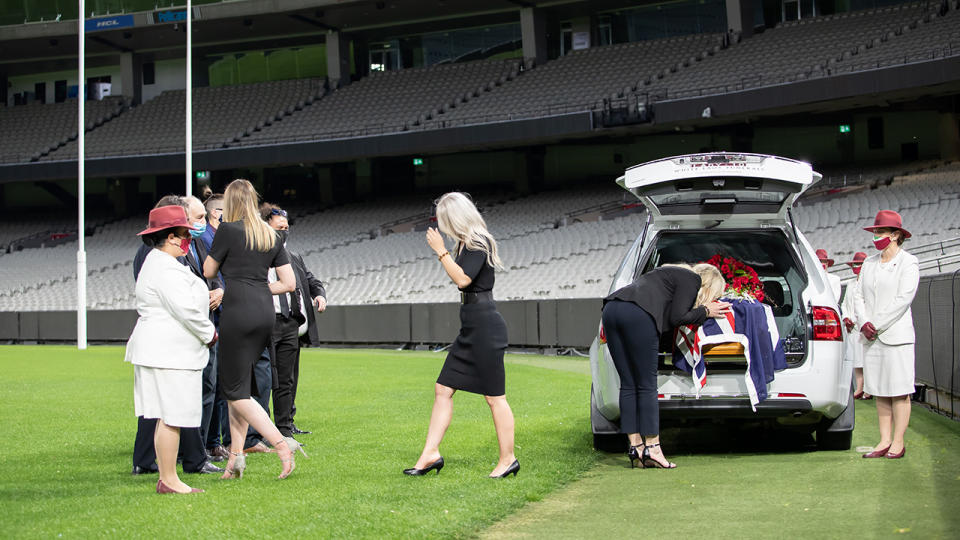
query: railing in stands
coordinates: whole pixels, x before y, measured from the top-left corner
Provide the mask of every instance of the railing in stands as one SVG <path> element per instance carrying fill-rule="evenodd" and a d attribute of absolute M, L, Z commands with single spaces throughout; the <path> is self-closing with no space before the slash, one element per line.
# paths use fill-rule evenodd
<path fill-rule="evenodd" d="M 920 272 L 936 269 L 938 274 L 944 271 L 946 267 L 960 262 L 960 236 L 952 238 L 908 248 L 909 253 L 920 259 Z M 837 265 L 828 271 L 833 274 L 848 274 L 841 277 L 843 284 L 851 281 L 854 277 L 848 266 L 844 265 Z"/>

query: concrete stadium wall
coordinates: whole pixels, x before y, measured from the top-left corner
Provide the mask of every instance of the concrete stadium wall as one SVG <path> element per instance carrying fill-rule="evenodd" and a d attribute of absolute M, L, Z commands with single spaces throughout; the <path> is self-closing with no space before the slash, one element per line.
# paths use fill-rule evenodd
<path fill-rule="evenodd" d="M 332 306 L 318 318 L 321 341 L 329 344 L 450 343 L 459 330 L 459 304 L 396 304 L 349 306 Z M 916 334 L 916 382 L 954 396 L 960 394 L 960 273 L 923 277 L 912 307 Z M 588 347 L 597 332 L 601 303 L 600 299 L 567 299 L 563 300 L 531 300 L 498 302 L 498 308 L 507 323 L 510 346 L 521 347 Z M 77 340 L 75 312 L 1 312 L 0 317 L 0 341 L 19 342 L 69 342 Z M 128 338 L 137 318 L 136 311 L 88 311 L 88 340 L 94 342 L 123 342 Z"/>
<path fill-rule="evenodd" d="M 459 304 L 446 303 L 442 304 L 402 304 L 331 306 L 318 318 L 320 338 L 325 344 L 427 343 L 449 343 L 455 338 L 459 329 Z M 498 302 L 498 308 L 507 323 L 510 345 L 521 347 L 588 347 L 597 331 L 601 304 L 600 299 L 570 299 L 566 300 L 535 300 Z M 44 311 L 40 312 L 0 312 L 0 341 L 25 342 L 76 342 L 76 313 L 71 311 Z M 92 342 L 122 342 L 128 338 L 136 322 L 137 314 L 132 310 L 90 311 L 87 318 L 88 340 Z"/>

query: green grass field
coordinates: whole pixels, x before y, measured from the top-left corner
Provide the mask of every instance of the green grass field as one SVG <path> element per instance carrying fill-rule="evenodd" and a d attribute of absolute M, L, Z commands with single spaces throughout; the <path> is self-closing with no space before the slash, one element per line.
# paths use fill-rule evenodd
<path fill-rule="evenodd" d="M 517 452 L 523 467 L 518 477 L 499 482 L 486 477 L 497 460 L 496 435 L 484 398 L 466 393 L 455 396 L 455 416 L 442 448 L 447 464 L 440 475 L 414 479 L 400 473 L 415 462 L 423 443 L 433 399 L 433 383 L 444 358 L 442 354 L 360 350 L 310 350 L 303 354 L 297 423 L 314 433 L 300 437 L 312 459 L 298 458 L 297 471 L 286 481 L 275 480 L 281 466 L 275 455 L 262 454 L 249 457 L 246 474 L 241 481 L 221 481 L 210 475 L 184 475 L 186 482 L 207 492 L 197 496 L 160 496 L 153 493 L 157 476 L 130 476 L 132 443 L 136 425 L 132 397 L 132 366 L 124 363 L 122 347 L 95 347 L 83 352 L 62 346 L 1 346 L 0 425 L 0 532 L 5 537 L 87 538 L 96 536 L 245 538 L 286 537 L 446 538 L 471 534 L 579 476 L 595 462 L 588 430 L 589 379 L 582 374 L 517 364 L 507 365 L 508 395 L 516 417 Z"/>
<path fill-rule="evenodd" d="M 586 360 L 508 355 L 507 394 L 516 415 L 520 476 L 500 482 L 485 477 L 496 461 L 496 440 L 488 408 L 481 397 L 462 393 L 455 398 L 454 420 L 442 449 L 448 464 L 440 475 L 409 479 L 399 472 L 417 459 L 432 403 L 432 385 L 443 359 L 443 354 L 366 350 L 305 350 L 298 402 L 298 423 L 314 432 L 301 437 L 312 459 L 301 459 L 292 478 L 278 482 L 279 463 L 274 455 L 252 455 L 243 481 L 220 481 L 212 476 L 184 475 L 185 481 L 208 492 L 194 496 L 159 496 L 152 493 L 157 476 L 129 476 L 133 434 L 132 367 L 122 362 L 122 347 L 95 347 L 81 353 L 70 347 L 0 346 L 0 400 L 0 532 L 11 538 L 172 537 L 450 538 L 478 536 L 500 538 L 694 537 L 701 538 L 885 537 L 904 534 L 920 538 L 956 538 L 960 525 L 960 424 L 915 407 L 904 460 L 862 460 L 856 452 L 815 452 L 805 437 L 776 437 L 751 429 L 706 428 L 666 430 L 664 447 L 681 468 L 673 471 L 630 470 L 625 456 L 592 452 L 589 430 L 589 370 Z M 877 436 L 875 410 L 869 401 L 858 408 L 854 445 L 872 445 Z"/>

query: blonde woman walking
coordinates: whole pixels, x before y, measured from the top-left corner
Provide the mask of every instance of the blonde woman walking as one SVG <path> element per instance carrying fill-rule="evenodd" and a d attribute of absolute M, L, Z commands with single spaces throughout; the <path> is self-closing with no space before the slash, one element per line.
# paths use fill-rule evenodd
<path fill-rule="evenodd" d="M 444 195 L 436 201 L 436 216 L 440 232 L 432 228 L 427 230 L 426 239 L 447 274 L 460 291 L 460 309 L 461 329 L 448 354 L 435 386 L 435 400 L 424 448 L 415 466 L 403 471 L 406 475 L 421 476 L 435 469 L 438 474 L 445 464 L 438 447 L 452 419 L 454 393 L 458 390 L 484 395 L 491 410 L 499 444 L 499 461 L 488 476 L 501 479 L 519 472 L 520 465 L 514 454 L 514 417 L 505 396 L 504 350 L 507 344 L 507 326 L 493 303 L 494 269 L 502 267 L 497 251 L 497 245 L 476 207 L 464 193 L 452 192 Z M 455 241 L 454 254 L 447 251 L 441 232 Z"/>
<path fill-rule="evenodd" d="M 676 468 L 675 464 L 666 460 L 660 447 L 659 432 L 659 408 L 657 396 L 658 345 L 660 335 L 665 331 L 687 324 L 701 325 L 708 317 L 719 317 L 730 310 L 730 303 L 716 301 L 725 289 L 724 279 L 717 268 L 709 264 L 687 265 L 678 264 L 662 266 L 640 276 L 630 284 L 614 292 L 604 299 L 602 314 L 603 327 L 612 359 L 621 380 L 619 397 L 621 432 L 628 434 L 630 447 L 627 454 L 631 461 L 631 468 L 637 460 L 643 468 Z"/>
<path fill-rule="evenodd" d="M 204 275 L 213 278 L 219 271 L 226 282 L 220 321 L 220 341 L 218 375 L 221 393 L 228 403 L 231 435 L 230 457 L 223 478 L 241 478 L 245 468 L 244 443 L 249 425 L 268 440 L 276 450 L 282 462 L 281 479 L 287 477 L 295 467 L 293 452 L 301 448 L 299 443 L 290 437 L 283 437 L 260 404 L 250 397 L 258 392 L 254 381 L 253 368 L 262 351 L 271 345 L 271 335 L 275 322 L 272 295 L 292 292 L 295 287 L 295 277 L 286 251 L 276 232 L 259 217 L 257 192 L 248 180 L 237 179 L 225 189 L 223 219 L 204 264 Z M 268 283 L 268 268 L 275 268 L 279 281 Z"/>

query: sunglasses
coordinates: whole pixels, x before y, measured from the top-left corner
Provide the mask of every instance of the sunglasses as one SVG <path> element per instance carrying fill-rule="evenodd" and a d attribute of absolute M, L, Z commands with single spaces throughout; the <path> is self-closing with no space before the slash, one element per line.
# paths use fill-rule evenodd
<path fill-rule="evenodd" d="M 284 210 L 280 209 L 273 208 L 275 209 L 271 209 L 270 213 L 271 215 L 275 215 L 283 217 L 287 217 L 288 213 Z"/>

